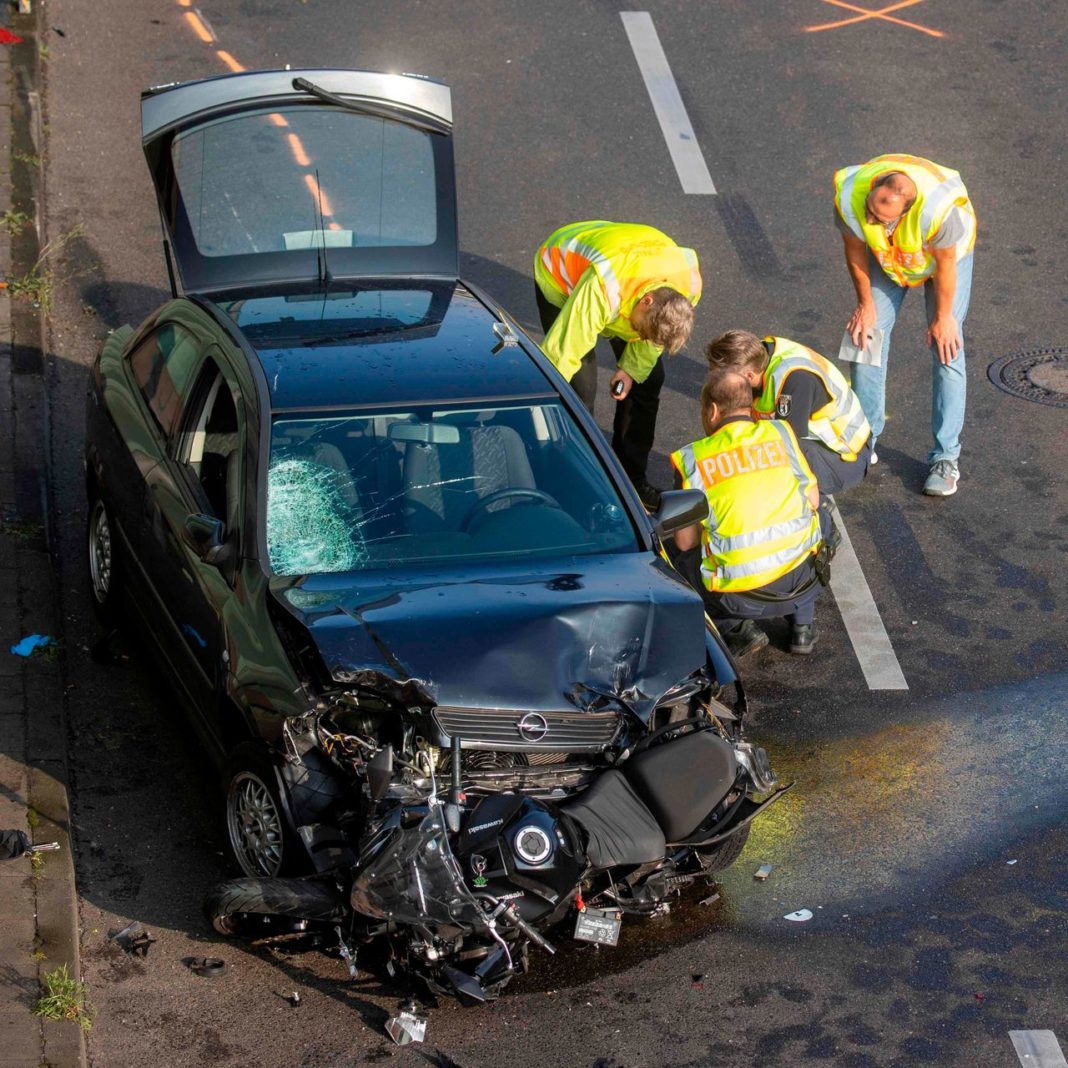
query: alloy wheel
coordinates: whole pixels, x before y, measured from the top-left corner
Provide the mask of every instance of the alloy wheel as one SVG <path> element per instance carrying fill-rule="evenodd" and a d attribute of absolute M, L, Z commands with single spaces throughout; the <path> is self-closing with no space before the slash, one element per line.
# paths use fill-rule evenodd
<path fill-rule="evenodd" d="M 233 777 L 227 796 L 227 827 L 232 850 L 243 872 L 251 876 L 276 876 L 281 869 L 283 856 L 283 832 L 282 817 L 275 799 L 266 784 L 253 772 L 243 771 Z"/>
<path fill-rule="evenodd" d="M 88 549 L 90 577 L 93 595 L 99 604 L 103 604 L 107 601 L 110 589 L 112 576 L 112 541 L 109 521 L 106 509 L 102 501 L 97 500 L 92 508 L 88 525 Z"/>

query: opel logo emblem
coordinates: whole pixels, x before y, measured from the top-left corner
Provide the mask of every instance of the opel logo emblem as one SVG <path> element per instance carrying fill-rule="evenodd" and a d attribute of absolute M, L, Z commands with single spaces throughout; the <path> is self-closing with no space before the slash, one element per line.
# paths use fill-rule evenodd
<path fill-rule="evenodd" d="M 546 718 L 537 712 L 529 712 L 516 722 L 516 728 L 521 738 L 525 741 L 535 743 L 541 741 L 547 735 L 549 727 Z"/>

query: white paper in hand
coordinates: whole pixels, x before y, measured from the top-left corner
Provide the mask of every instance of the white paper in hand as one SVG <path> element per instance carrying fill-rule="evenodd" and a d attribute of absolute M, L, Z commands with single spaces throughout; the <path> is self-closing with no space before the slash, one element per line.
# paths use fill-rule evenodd
<path fill-rule="evenodd" d="M 863 347 L 855 346 L 848 331 L 844 332 L 838 355 L 840 361 L 867 364 L 873 366 L 881 366 L 882 359 L 883 329 L 874 328 L 869 331 Z"/>

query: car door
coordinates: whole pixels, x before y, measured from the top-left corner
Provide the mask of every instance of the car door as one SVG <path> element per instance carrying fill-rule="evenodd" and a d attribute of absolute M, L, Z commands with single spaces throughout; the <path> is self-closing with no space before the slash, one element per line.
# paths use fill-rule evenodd
<path fill-rule="evenodd" d="M 165 454 L 148 479 L 149 534 L 153 556 L 161 562 L 160 608 L 165 621 L 167 655 L 207 740 L 216 741 L 218 700 L 229 657 L 221 623 L 233 598 L 242 554 L 243 489 L 247 427 L 245 404 L 238 378 L 219 344 L 211 342 L 199 351 L 195 374 L 187 384 L 180 421 Z M 224 550 L 213 563 L 190 534 L 191 525 L 218 522 Z"/>
<path fill-rule="evenodd" d="M 210 296 L 272 285 L 325 287 L 360 277 L 458 277 L 458 258 L 450 92 L 445 85 L 421 77 L 343 70 L 249 72 L 149 90 L 141 96 L 144 151 L 155 186 L 175 289 Z"/>

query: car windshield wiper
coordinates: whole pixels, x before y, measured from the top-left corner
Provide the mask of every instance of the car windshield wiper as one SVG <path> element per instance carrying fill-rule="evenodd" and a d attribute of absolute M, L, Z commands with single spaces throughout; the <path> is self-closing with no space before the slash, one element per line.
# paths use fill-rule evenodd
<path fill-rule="evenodd" d="M 402 122 L 428 132 L 446 134 L 451 132 L 450 126 L 429 116 L 416 115 L 405 110 L 395 109 L 363 100 L 350 99 L 333 94 L 305 78 L 299 77 L 292 80 L 293 88 L 314 96 L 324 102 L 355 112 Z"/>

